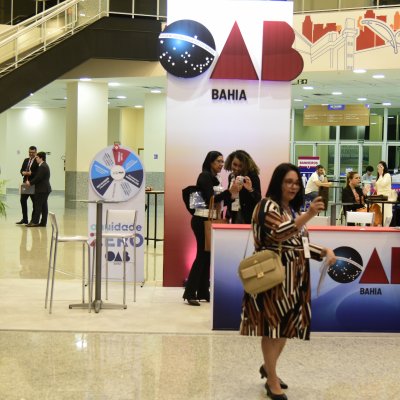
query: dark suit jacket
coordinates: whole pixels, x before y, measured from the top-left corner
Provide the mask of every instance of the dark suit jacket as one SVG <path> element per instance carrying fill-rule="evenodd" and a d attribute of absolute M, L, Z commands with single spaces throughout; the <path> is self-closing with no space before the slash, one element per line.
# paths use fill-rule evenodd
<path fill-rule="evenodd" d="M 343 206 L 344 212 L 350 211 L 354 211 L 360 208 L 364 208 L 364 195 L 361 188 L 357 187 L 356 186 L 356 191 L 358 194 L 360 198 L 360 202 L 356 203 L 355 197 L 353 192 L 349 185 L 342 189 L 342 202 L 345 203 L 355 203 L 352 205 L 347 206 Z"/>
<path fill-rule="evenodd" d="M 252 214 L 254 209 L 257 204 L 261 199 L 261 189 L 260 180 L 258 175 L 253 173 L 249 173 L 248 175 L 251 180 L 254 191 L 250 192 L 244 188 L 239 192 L 239 199 L 242 216 L 245 223 L 250 224 L 251 222 Z M 227 205 L 227 217 L 232 218 L 235 212 L 231 210 L 232 206 L 232 201 L 231 199 Z M 231 182 L 233 175 L 231 172 L 228 179 L 228 182 Z"/>
<path fill-rule="evenodd" d="M 50 193 L 51 191 L 50 180 L 50 171 L 49 167 L 46 162 L 43 162 L 38 168 L 35 176 L 33 179 L 29 179 L 31 185 L 35 185 L 35 194 L 38 193 Z"/>
<path fill-rule="evenodd" d="M 34 159 L 31 166 L 30 170 L 31 172 L 31 176 L 29 177 L 29 181 L 30 180 L 34 178 L 38 168 L 38 164 L 36 160 L 37 159 Z M 27 171 L 28 165 L 30 158 L 26 158 L 23 162 L 20 171 L 20 172 L 22 176 L 22 172 Z M 26 181 L 28 178 L 28 176 L 23 176 L 23 182 L 27 182 Z"/>

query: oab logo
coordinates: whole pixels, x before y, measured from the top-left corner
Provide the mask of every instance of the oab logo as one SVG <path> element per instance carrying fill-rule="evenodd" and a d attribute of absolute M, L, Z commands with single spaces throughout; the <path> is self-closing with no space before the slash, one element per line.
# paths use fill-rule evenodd
<path fill-rule="evenodd" d="M 363 265 L 363 260 L 360 254 L 354 249 L 350 247 L 344 246 L 339 247 L 334 250 L 337 260 L 335 264 L 330 266 L 327 273 L 333 280 L 339 283 L 350 283 L 360 277 L 359 284 L 377 284 L 381 285 L 392 284 L 400 284 L 400 247 L 393 247 L 391 254 L 391 261 L 390 280 L 389 280 L 384 268 L 380 257 L 375 247 L 365 267 Z M 382 294 L 381 288 L 360 288 L 360 294 Z"/>
<path fill-rule="evenodd" d="M 211 79 L 228 79 L 274 81 L 291 81 L 302 72 L 304 63 L 301 55 L 292 47 L 295 37 L 294 32 L 290 25 L 283 21 L 263 21 L 261 65 L 261 76 L 259 77 L 254 66 L 244 38 L 237 22 L 235 22 L 219 56 L 217 56 L 215 41 L 210 31 L 202 24 L 193 20 L 179 20 L 167 26 L 159 36 L 159 56 L 160 62 L 166 71 L 177 77 L 188 78 L 197 77 L 209 69 L 217 58 L 216 64 L 211 74 Z M 245 96 L 242 90 L 237 90 L 236 97 Z M 255 38 L 245 38 L 250 41 Z"/>

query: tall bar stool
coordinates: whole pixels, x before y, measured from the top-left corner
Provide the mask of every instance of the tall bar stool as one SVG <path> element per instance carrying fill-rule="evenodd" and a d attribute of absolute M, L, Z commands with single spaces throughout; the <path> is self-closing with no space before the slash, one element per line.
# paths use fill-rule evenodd
<path fill-rule="evenodd" d="M 136 220 L 137 214 L 136 210 L 124 210 L 108 209 L 106 215 L 106 220 L 105 229 L 102 234 L 102 236 L 105 240 L 106 244 L 106 274 L 105 278 L 106 282 L 106 299 L 108 299 L 108 239 L 114 238 L 122 240 L 123 246 L 123 305 L 126 306 L 126 251 L 130 239 L 133 239 L 133 272 L 134 302 L 136 302 Z M 128 225 L 128 231 L 119 230 L 117 231 L 112 228 L 118 225 Z M 93 283 L 93 276 L 92 281 Z"/>
<path fill-rule="evenodd" d="M 87 247 L 88 267 L 88 274 L 87 274 L 89 293 L 88 310 L 91 311 L 91 301 L 92 295 L 91 295 L 90 272 L 90 246 L 88 240 L 89 240 L 88 236 L 59 236 L 58 226 L 55 214 L 49 211 L 49 213 L 52 229 L 51 241 L 49 259 L 45 304 L 45 309 L 47 307 L 49 288 L 49 283 L 51 279 L 50 302 L 49 313 L 52 314 L 52 309 L 54 286 L 54 282 L 56 267 L 58 243 L 65 243 L 78 242 L 82 243 L 83 252 L 82 253 L 82 303 L 85 303 L 85 247 Z"/>

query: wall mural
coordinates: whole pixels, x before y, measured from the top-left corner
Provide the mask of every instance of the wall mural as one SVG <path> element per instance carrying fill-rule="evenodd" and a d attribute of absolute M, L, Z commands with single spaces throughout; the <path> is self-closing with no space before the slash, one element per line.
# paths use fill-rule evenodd
<path fill-rule="evenodd" d="M 398 57 L 400 41 L 400 12 L 396 9 L 385 9 L 383 10 L 361 10 L 343 13 L 326 13 L 295 16 L 294 27 L 296 38 L 294 47 L 302 54 L 306 70 L 351 70 L 358 68 L 398 68 Z M 371 52 L 379 52 L 379 57 L 371 56 Z M 383 54 L 389 58 L 384 61 Z"/>

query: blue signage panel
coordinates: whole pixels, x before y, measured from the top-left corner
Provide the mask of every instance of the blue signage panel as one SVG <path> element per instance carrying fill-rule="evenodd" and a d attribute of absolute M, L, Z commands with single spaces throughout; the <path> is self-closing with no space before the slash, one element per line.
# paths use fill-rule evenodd
<path fill-rule="evenodd" d="M 310 261 L 312 298 L 312 331 L 331 332 L 400 332 L 400 259 L 400 231 L 388 228 L 361 229 L 348 227 L 332 227 L 332 229 L 310 229 L 310 238 L 313 243 L 333 248 L 338 259 L 335 265 L 326 269 L 321 268 L 323 264 L 314 260 Z M 211 283 L 212 289 L 212 330 L 239 330 L 243 289 L 237 274 L 237 269 L 245 250 L 249 231 L 241 229 L 225 228 L 214 230 Z M 253 247 L 251 239 L 247 253 L 251 254 Z"/>

